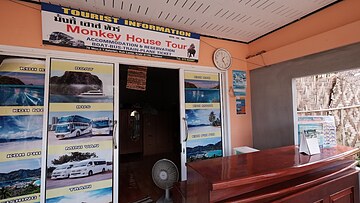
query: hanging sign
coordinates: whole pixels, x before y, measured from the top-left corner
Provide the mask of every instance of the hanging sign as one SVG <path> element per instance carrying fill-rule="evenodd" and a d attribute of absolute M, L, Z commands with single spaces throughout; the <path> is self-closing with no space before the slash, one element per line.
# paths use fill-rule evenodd
<path fill-rule="evenodd" d="M 127 82 L 126 88 L 129 89 L 145 91 L 146 89 L 147 72 L 147 68 L 145 67 L 132 67 L 128 69 Z"/>
<path fill-rule="evenodd" d="M 134 54 L 144 56 L 148 56 L 198 62 L 200 34 L 198 34 L 171 28 L 115 17 L 60 6 L 42 3 L 42 21 L 43 43 L 47 44 L 102 51 L 119 53 Z"/>

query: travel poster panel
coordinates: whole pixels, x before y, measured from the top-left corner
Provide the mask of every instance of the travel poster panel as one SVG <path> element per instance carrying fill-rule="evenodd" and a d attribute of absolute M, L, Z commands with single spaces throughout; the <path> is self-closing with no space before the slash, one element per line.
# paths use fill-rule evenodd
<path fill-rule="evenodd" d="M 114 124 L 113 103 L 114 94 L 113 91 L 114 64 L 56 59 L 51 59 L 50 71 L 48 125 L 47 171 L 46 176 L 46 202 L 112 202 L 113 154 L 113 143 L 112 141 Z"/>
<path fill-rule="evenodd" d="M 185 112 L 187 123 L 187 162 L 191 162 L 197 160 L 214 158 L 223 156 L 222 143 L 221 115 L 220 94 L 220 83 L 218 74 L 209 74 L 190 72 L 185 72 Z"/>
<path fill-rule="evenodd" d="M 14 58 L 7 57 L 1 62 L 0 69 L 0 167 L 0 202 L 23 202 L 28 203 L 39 202 L 41 167 L 41 158 L 43 119 L 44 91 L 45 61 L 36 59 Z"/>

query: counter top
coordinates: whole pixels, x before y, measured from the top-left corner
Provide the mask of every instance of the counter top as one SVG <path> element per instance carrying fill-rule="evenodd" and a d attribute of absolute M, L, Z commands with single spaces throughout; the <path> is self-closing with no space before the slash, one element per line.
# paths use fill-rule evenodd
<path fill-rule="evenodd" d="M 322 149 L 320 154 L 313 155 L 311 156 L 300 153 L 297 146 L 288 146 L 279 148 L 266 150 L 245 154 L 236 155 L 232 156 L 212 159 L 189 163 L 186 165 L 198 173 L 210 183 L 211 190 L 218 190 L 252 183 L 262 181 L 267 181 L 284 177 L 291 176 L 295 174 L 304 174 L 333 162 L 352 157 L 355 154 L 359 152 L 360 149 L 343 146 L 338 146 L 331 148 Z"/>

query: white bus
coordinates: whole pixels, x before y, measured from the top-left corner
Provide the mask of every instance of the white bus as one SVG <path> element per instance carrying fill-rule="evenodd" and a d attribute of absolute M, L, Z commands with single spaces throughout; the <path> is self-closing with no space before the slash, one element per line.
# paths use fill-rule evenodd
<path fill-rule="evenodd" d="M 92 130 L 91 128 L 92 135 L 112 135 L 113 127 L 112 120 L 107 117 L 101 117 L 97 118 L 94 118 L 92 121 Z"/>
<path fill-rule="evenodd" d="M 74 178 L 81 177 L 90 176 L 94 174 L 101 173 L 107 171 L 107 162 L 104 160 L 106 159 L 89 159 L 85 160 L 75 163 L 70 172 L 70 178 Z"/>
<path fill-rule="evenodd" d="M 86 118 L 78 115 L 72 115 L 68 116 L 64 116 L 59 118 L 58 122 L 55 127 L 55 134 L 56 138 L 61 139 L 72 137 L 76 137 L 81 135 L 86 134 L 91 132 L 91 119 Z"/>
<path fill-rule="evenodd" d="M 52 179 L 69 178 L 71 169 L 72 168 L 74 164 L 73 162 L 68 162 L 70 163 L 65 163 L 60 165 L 56 167 L 54 171 L 52 172 L 51 179 Z"/>

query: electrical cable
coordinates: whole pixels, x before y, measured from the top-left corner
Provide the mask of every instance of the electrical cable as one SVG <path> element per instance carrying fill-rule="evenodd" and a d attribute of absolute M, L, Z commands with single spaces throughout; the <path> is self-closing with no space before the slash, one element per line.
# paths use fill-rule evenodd
<path fill-rule="evenodd" d="M 244 59 L 237 58 L 232 56 L 231 58 L 242 61 L 243 62 L 249 63 L 260 67 L 266 66 L 265 62 L 263 65 L 251 62 Z M 217 47 L 216 47 L 205 41 L 200 39 L 200 41 L 206 44 L 215 49 L 219 48 Z M 261 55 L 262 57 L 262 54 Z"/>

